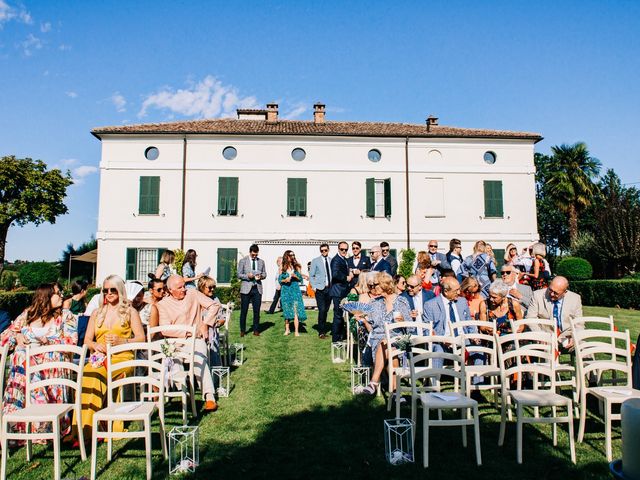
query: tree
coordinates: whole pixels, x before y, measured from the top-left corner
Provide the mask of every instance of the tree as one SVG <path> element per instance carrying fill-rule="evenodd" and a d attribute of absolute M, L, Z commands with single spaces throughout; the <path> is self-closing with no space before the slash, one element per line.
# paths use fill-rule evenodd
<path fill-rule="evenodd" d="M 52 283 L 58 280 L 60 273 L 59 267 L 49 262 L 31 262 L 22 266 L 18 273 L 20 283 L 28 289 L 33 290 L 37 288 L 40 284 L 47 283 Z"/>
<path fill-rule="evenodd" d="M 410 248 L 405 250 L 401 250 L 401 260 L 400 264 L 398 268 L 398 273 L 406 279 L 414 273 L 414 262 L 416 257 L 416 253 L 414 249 Z"/>
<path fill-rule="evenodd" d="M 63 252 L 60 260 L 62 267 L 62 271 L 64 275 L 68 275 L 70 256 L 78 256 L 94 250 L 97 248 L 97 242 L 92 235 L 89 241 L 84 242 L 76 249 L 71 242 L 69 243 Z M 94 265 L 93 264 L 77 261 L 73 261 L 71 265 L 71 279 L 80 276 L 88 280 L 92 279 Z"/>
<path fill-rule="evenodd" d="M 553 157 L 539 153 L 535 153 L 534 160 L 536 171 L 536 196 L 537 218 L 538 231 L 540 235 L 540 240 L 546 244 L 549 253 L 553 258 L 559 252 L 568 250 L 570 244 L 569 237 L 565 215 L 557 209 L 549 191 L 548 180 L 551 174 L 553 163 Z"/>
<path fill-rule="evenodd" d="M 67 187 L 73 184 L 70 173 L 63 174 L 59 169 L 47 170 L 47 166 L 42 160 L 34 160 L 30 158 L 18 159 L 14 156 L 4 156 L 0 161 L 0 273 L 4 264 L 6 241 L 9 228 L 15 224 L 22 226 L 28 223 L 34 223 L 38 225 L 45 222 L 55 223 L 57 216 L 66 214 L 68 210 L 63 201 L 66 196 Z"/>
<path fill-rule="evenodd" d="M 594 182 L 599 173 L 601 164 L 596 158 L 591 157 L 585 143 L 579 142 L 573 145 L 562 144 L 551 148 L 553 154 L 546 184 L 546 189 L 557 209 L 564 213 L 568 216 L 568 229 L 570 241 L 574 241 L 578 234 L 578 220 L 579 214 L 591 205 L 593 199 L 597 192 L 597 186 Z"/>

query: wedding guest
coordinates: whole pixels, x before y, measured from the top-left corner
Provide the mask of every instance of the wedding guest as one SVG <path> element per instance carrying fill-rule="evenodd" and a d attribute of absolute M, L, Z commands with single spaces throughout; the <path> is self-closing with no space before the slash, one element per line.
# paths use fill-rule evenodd
<path fill-rule="evenodd" d="M 463 259 L 461 255 L 462 247 L 461 240 L 454 238 L 449 241 L 449 252 L 445 255 L 446 261 L 455 274 L 456 278 L 460 283 L 462 281 L 463 265 Z"/>
<path fill-rule="evenodd" d="M 433 277 L 434 268 L 432 267 L 430 259 L 427 257 L 425 260 L 420 262 L 417 267 L 416 271 L 416 275 L 420 278 L 423 290 L 432 290 L 434 286 L 430 279 Z"/>
<path fill-rule="evenodd" d="M 300 283 L 302 280 L 301 267 L 296 258 L 294 252 L 288 250 L 284 252 L 282 264 L 278 279 L 281 285 L 281 301 L 285 322 L 285 336 L 290 335 L 290 322 L 293 322 L 294 328 L 294 335 L 299 337 L 299 323 L 303 322 L 307 319 L 302 296 L 300 289 Z"/>
<path fill-rule="evenodd" d="M 144 305 L 139 311 L 139 315 L 146 335 L 146 330 L 149 323 L 152 308 L 151 307 L 162 299 L 166 295 L 165 282 L 156 277 L 148 282 L 148 294 L 143 297 Z"/>
<path fill-rule="evenodd" d="M 539 242 L 534 244 L 532 249 L 533 259 L 532 267 L 528 273 L 523 274 L 524 277 L 528 279 L 528 284 L 534 291 L 546 288 L 548 285 L 550 274 L 546 267 L 547 265 L 544 258 L 546 255 L 546 248 L 545 244 Z"/>
<path fill-rule="evenodd" d="M 26 345 L 37 346 L 55 344 L 77 344 L 77 327 L 76 318 L 70 311 L 62 309 L 62 297 L 55 292 L 52 284 L 43 284 L 38 287 L 34 293 L 31 305 L 16 318 L 8 329 L 4 331 L 0 337 L 0 344 L 3 346 L 8 344 L 11 354 L 8 360 L 8 376 L 4 393 L 2 409 L 5 414 L 24 408 L 26 403 Z M 30 400 L 31 404 L 40 404 L 63 403 L 68 401 L 66 387 L 55 383 L 32 391 Z M 54 352 L 31 356 L 33 362 L 40 364 L 65 360 L 62 353 Z M 64 373 L 54 369 L 39 372 L 33 376 L 35 381 L 58 377 Z M 31 425 L 35 432 L 51 432 L 51 423 Z M 25 432 L 25 423 L 12 424 L 12 431 Z M 66 416 L 63 422 L 63 432 L 70 425 Z M 0 372 L 3 376 L 6 372 Z"/>
<path fill-rule="evenodd" d="M 497 332 L 501 335 L 512 333 L 511 326 L 511 321 L 516 320 L 520 320 L 524 317 L 519 303 L 508 297 L 510 286 L 501 280 L 496 280 L 490 285 L 489 292 L 489 296 L 487 300 L 487 318 L 495 322 Z"/>
<path fill-rule="evenodd" d="M 380 243 L 380 245 L 382 256 L 382 258 L 388 262 L 390 266 L 391 270 L 390 274 L 393 276 L 397 274 L 398 264 L 397 260 L 394 256 L 390 254 L 390 246 L 388 242 L 384 241 Z"/>
<path fill-rule="evenodd" d="M 266 269 L 264 260 L 258 258 L 259 248 L 257 244 L 252 244 L 249 248 L 249 255 L 244 257 L 238 262 L 237 273 L 237 277 L 241 280 L 240 291 L 241 303 L 240 322 L 240 336 L 245 337 L 246 320 L 250 303 L 253 309 L 253 324 L 252 328 L 254 336 L 260 336 L 259 328 L 260 316 L 260 309 L 263 291 L 262 280 L 266 278 Z"/>
<path fill-rule="evenodd" d="M 85 280 L 80 280 L 78 281 L 74 281 L 71 286 L 72 296 L 65 300 L 62 308 L 69 310 L 75 315 L 80 315 L 86 310 L 86 303 L 85 299 L 87 294 L 88 282 Z"/>
<path fill-rule="evenodd" d="M 406 291 L 401 294 L 407 301 L 411 310 L 411 316 L 413 320 L 420 321 L 424 307 L 424 303 L 434 297 L 435 295 L 432 291 L 424 290 L 422 287 L 422 283 L 420 279 L 417 275 L 409 276 L 406 281 Z"/>
<path fill-rule="evenodd" d="M 396 292 L 399 296 L 400 295 L 406 291 L 406 281 L 404 277 L 401 275 L 397 274 L 393 276 L 393 277 L 396 287 Z"/>
<path fill-rule="evenodd" d="M 415 264 L 413 269 L 415 274 L 416 272 L 417 274 L 418 267 L 421 263 L 427 261 L 428 259 L 430 263 L 430 258 L 427 251 L 419 251 L 417 254 Z"/>
<path fill-rule="evenodd" d="M 326 322 L 327 316 L 331 303 L 331 298 L 329 294 L 331 283 L 331 272 L 330 263 L 332 259 L 329 256 L 330 246 L 326 243 L 322 243 L 319 248 L 320 255 L 312 260 L 309 270 L 309 283 L 314 290 L 318 313 L 317 331 L 320 339 L 326 339 Z"/>
<path fill-rule="evenodd" d="M 371 271 L 376 271 L 385 272 L 391 275 L 391 266 L 387 260 L 383 258 L 381 248 L 378 246 L 373 246 L 369 251 L 371 259 Z"/>
<path fill-rule="evenodd" d="M 509 287 L 509 292 L 508 296 L 518 301 L 523 311 L 523 314 L 526 315 L 527 310 L 532 301 L 533 293 L 532 289 L 528 285 L 520 284 L 518 281 L 518 271 L 515 266 L 505 263 L 501 269 L 501 278 Z"/>
<path fill-rule="evenodd" d="M 486 244 L 486 252 L 493 262 L 494 265 L 497 265 L 496 257 L 491 244 L 487 243 Z"/>
<path fill-rule="evenodd" d="M 217 285 L 216 280 L 209 276 L 203 275 L 198 281 L 197 286 L 197 290 L 212 300 L 219 305 L 215 320 L 212 325 L 208 325 L 208 337 L 207 342 L 209 350 L 209 366 L 222 366 L 222 359 L 220 353 L 220 335 L 219 328 L 223 326 L 226 320 L 224 313 L 221 307 L 221 303 L 219 299 L 216 295 L 216 289 Z M 205 316 L 206 310 L 203 313 L 203 323 L 206 319 Z"/>
<path fill-rule="evenodd" d="M 105 407 L 107 398 L 107 379 L 106 362 L 107 344 L 116 345 L 132 342 L 144 342 L 145 338 L 143 329 L 138 312 L 132 306 L 131 301 L 127 299 L 125 283 L 117 274 L 106 277 L 102 285 L 100 307 L 92 313 L 88 324 L 84 342 L 92 353 L 90 361 L 85 365 L 82 386 L 82 412 L 81 425 L 85 434 L 84 439 L 91 439 L 92 422 L 94 413 Z M 133 360 L 133 352 L 125 351 L 112 356 L 112 363 Z M 120 432 L 125 428 L 122 420 L 113 424 L 113 431 Z M 123 369 L 117 377 L 133 374 L 133 369 Z"/>
<path fill-rule="evenodd" d="M 480 286 L 477 280 L 472 277 L 466 277 L 461 284 L 461 294 L 467 301 L 472 319 L 477 320 L 487 320 L 486 303 L 480 293 Z"/>
<path fill-rule="evenodd" d="M 332 337 L 333 342 L 341 341 L 344 337 L 343 320 L 343 311 L 341 307 L 341 302 L 348 294 L 353 274 L 349 269 L 347 260 L 348 242 L 341 241 L 338 245 L 338 254 L 333 257 L 330 264 L 331 274 L 331 284 L 329 294 L 332 300 L 333 306 Z M 381 248 L 377 247 L 379 252 Z"/>
<path fill-rule="evenodd" d="M 353 275 L 351 283 L 351 287 L 355 286 L 359 280 L 359 276 L 362 272 L 367 271 L 371 269 L 371 261 L 369 257 L 361 254 L 362 248 L 361 242 L 357 241 L 353 241 L 351 247 L 353 255 L 348 258 L 348 265 Z"/>
<path fill-rule="evenodd" d="M 430 240 L 428 244 L 428 253 L 431 264 L 431 266 L 434 269 L 431 277 L 429 280 L 434 286 L 440 282 L 440 274 L 442 268 L 449 268 L 449 264 L 447 262 L 445 254 L 438 252 L 438 244 L 437 240 Z"/>
<path fill-rule="evenodd" d="M 496 277 L 496 269 L 495 264 L 490 256 L 486 252 L 486 243 L 481 240 L 474 244 L 472 255 L 467 256 L 463 263 L 463 275 L 473 277 L 479 282 L 481 289 L 481 293 L 485 299 L 489 294 L 489 287 Z"/>
<path fill-rule="evenodd" d="M 171 250 L 165 250 L 161 257 L 160 262 L 155 271 L 154 277 L 161 280 L 166 281 L 169 276 L 177 273 L 174 265 L 175 257 L 175 253 Z"/>
<path fill-rule="evenodd" d="M 188 249 L 186 253 L 184 259 L 182 267 L 182 273 L 185 283 L 185 287 L 188 289 L 196 289 L 196 283 L 202 275 L 196 275 L 195 271 L 197 255 L 196 251 L 192 249 Z"/>

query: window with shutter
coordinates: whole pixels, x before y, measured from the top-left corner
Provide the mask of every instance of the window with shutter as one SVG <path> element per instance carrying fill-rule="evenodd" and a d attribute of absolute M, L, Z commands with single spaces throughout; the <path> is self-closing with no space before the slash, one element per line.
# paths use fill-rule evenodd
<path fill-rule="evenodd" d="M 287 178 L 287 216 L 306 216 L 307 212 L 307 178 Z"/>
<path fill-rule="evenodd" d="M 230 283 L 233 266 L 236 262 L 237 258 L 237 248 L 217 248 L 217 283 Z"/>
<path fill-rule="evenodd" d="M 375 178 L 366 178 L 366 213 L 367 217 L 375 217 L 376 212 L 375 191 Z"/>
<path fill-rule="evenodd" d="M 384 180 L 384 216 L 388 218 L 391 216 L 391 179 L 389 178 Z"/>
<path fill-rule="evenodd" d="M 137 279 L 137 248 L 126 248 L 126 280 L 133 280 Z"/>
<path fill-rule="evenodd" d="M 237 215 L 238 191 L 238 177 L 219 177 L 218 188 L 218 215 L 226 215 L 233 216 Z"/>
<path fill-rule="evenodd" d="M 140 176 L 139 201 L 139 214 L 146 215 L 157 215 L 159 212 L 159 200 L 160 176 Z"/>
<path fill-rule="evenodd" d="M 501 218 L 504 216 L 503 207 L 502 181 L 484 181 L 484 195 L 485 217 L 490 218 Z"/>

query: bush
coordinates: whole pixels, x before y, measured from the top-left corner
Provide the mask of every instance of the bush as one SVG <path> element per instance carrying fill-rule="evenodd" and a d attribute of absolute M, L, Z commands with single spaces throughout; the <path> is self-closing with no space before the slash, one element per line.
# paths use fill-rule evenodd
<path fill-rule="evenodd" d="M 182 268 L 185 256 L 185 252 L 181 249 L 175 249 L 173 250 L 174 254 L 174 260 L 173 264 L 176 271 L 178 275 L 182 275 Z"/>
<path fill-rule="evenodd" d="M 590 263 L 585 259 L 578 257 L 565 257 L 558 262 L 554 273 L 565 277 L 571 281 L 590 280 L 593 274 L 593 269 Z"/>
<path fill-rule="evenodd" d="M 56 282 L 60 274 L 59 267 L 47 262 L 34 262 L 23 265 L 18 273 L 19 279 L 22 285 L 28 289 L 33 290 L 43 283 L 51 283 Z"/>
<path fill-rule="evenodd" d="M 17 272 L 8 270 L 4 270 L 0 276 L 0 289 L 7 290 L 12 290 L 16 285 L 18 278 Z"/>
<path fill-rule="evenodd" d="M 33 292 L 23 291 L 25 292 L 4 292 L 0 293 L 0 310 L 4 310 L 8 312 L 11 318 L 14 319 L 26 308 L 32 303 Z"/>
<path fill-rule="evenodd" d="M 581 295 L 583 305 L 640 309 L 640 280 L 598 280 L 576 281 L 570 283 L 570 290 Z"/>
<path fill-rule="evenodd" d="M 401 250 L 401 260 L 400 264 L 398 268 L 398 273 L 406 279 L 414 273 L 414 269 L 413 268 L 416 257 L 416 253 L 414 249 L 410 248 Z"/>

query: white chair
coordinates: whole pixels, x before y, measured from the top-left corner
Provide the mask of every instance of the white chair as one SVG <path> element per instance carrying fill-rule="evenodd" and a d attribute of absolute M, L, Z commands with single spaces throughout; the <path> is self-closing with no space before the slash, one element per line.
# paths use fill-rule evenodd
<path fill-rule="evenodd" d="M 188 402 L 190 402 L 193 417 L 197 416 L 195 397 L 195 391 L 194 370 L 196 327 L 187 325 L 162 325 L 148 329 L 147 335 L 149 346 L 150 359 L 161 364 L 165 372 L 165 382 L 164 398 L 181 398 L 183 423 L 187 425 Z M 168 376 L 166 358 L 162 351 L 162 347 L 165 341 L 174 345 L 176 350 L 173 358 L 181 368 L 176 371 L 172 371 Z M 182 336 L 170 336 L 153 341 L 152 340 L 157 334 L 164 335 L 164 333 L 178 334 Z M 150 396 L 155 398 L 155 394 Z"/>
<path fill-rule="evenodd" d="M 406 352 L 394 347 L 393 344 L 408 332 L 416 332 L 412 334 L 419 337 L 432 335 L 432 324 L 418 321 L 404 322 L 399 322 L 387 323 L 384 325 L 387 348 L 387 372 L 389 380 L 389 395 L 387 403 L 387 411 L 391 411 L 391 404 L 395 399 L 397 416 L 399 416 L 400 406 L 400 399 L 403 393 L 411 393 L 411 388 L 401 386 L 402 380 L 410 379 L 410 370 L 407 361 L 406 365 L 402 365 L 401 361 L 403 356 Z M 395 377 L 395 385 L 392 389 L 393 381 Z M 398 366 L 393 365 L 398 361 Z"/>
<path fill-rule="evenodd" d="M 467 436 L 466 429 L 467 425 L 474 425 L 476 459 L 478 466 L 482 465 L 479 425 L 478 402 L 466 396 L 466 377 L 464 360 L 462 356 L 454 353 L 438 352 L 428 352 L 423 354 L 413 355 L 410 362 L 411 378 L 411 383 L 414 389 L 412 396 L 419 397 L 423 410 L 423 467 L 429 467 L 429 430 L 431 426 L 462 426 L 462 446 L 467 447 Z M 418 380 L 434 380 L 441 383 L 443 377 L 453 379 L 454 391 L 440 392 L 417 392 Z M 419 369 L 419 365 L 425 362 L 432 364 L 435 359 L 452 363 L 446 367 Z M 460 410 L 460 419 L 443 419 L 441 413 L 445 410 Z M 439 413 L 437 419 L 429 418 L 431 410 L 435 410 Z"/>
<path fill-rule="evenodd" d="M 122 389 L 127 386 L 139 387 L 143 393 L 157 391 L 159 400 L 164 398 L 164 369 L 155 361 L 136 358 L 136 352 L 141 351 L 148 351 L 148 343 L 127 343 L 117 346 L 107 345 L 107 406 L 93 415 L 92 433 L 91 480 L 95 480 L 97 465 L 97 439 L 102 438 L 107 439 L 107 462 L 112 460 L 112 439 L 117 438 L 145 438 L 145 449 L 147 480 L 151 480 L 152 476 L 151 451 L 151 421 L 154 414 L 158 410 L 160 422 L 159 432 L 163 457 L 167 459 L 167 451 L 164 422 L 164 401 L 137 401 L 130 402 L 114 401 L 116 392 L 122 394 Z M 141 431 L 112 432 L 112 424 L 116 421 L 140 421 L 144 425 Z M 112 362 L 113 356 L 125 352 L 131 352 L 133 359 L 128 361 Z M 108 426 L 106 431 L 98 430 L 102 421 Z M 130 376 L 126 376 L 128 371 L 132 372 Z"/>
<path fill-rule="evenodd" d="M 613 405 L 620 405 L 630 398 L 640 398 L 640 390 L 632 389 L 632 369 L 629 331 L 621 332 L 596 329 L 579 329 L 574 332 L 579 376 L 582 384 L 580 391 L 580 421 L 578 437 L 579 442 L 583 441 L 585 428 L 587 404 L 587 396 L 592 395 L 604 404 L 605 445 L 607 461 L 612 461 L 611 432 L 611 421 L 621 419 L 620 413 L 613 413 L 612 409 Z M 599 377 L 597 386 L 589 386 L 588 382 L 590 375 L 596 371 Z M 607 381 L 606 376 L 600 375 L 604 372 L 616 373 L 620 374 Z"/>
<path fill-rule="evenodd" d="M 501 372 L 502 402 L 500 432 L 498 444 L 502 446 L 504 442 L 506 423 L 507 397 L 515 405 L 517 426 L 517 463 L 522 464 L 523 425 L 529 423 L 553 424 L 553 445 L 557 446 L 557 423 L 567 423 L 571 461 L 576 463 L 573 429 L 573 410 L 571 400 L 555 392 L 555 382 L 556 378 L 554 368 L 555 363 L 554 344 L 557 340 L 555 334 L 543 332 L 523 332 L 500 336 L 496 335 L 496 344 Z M 551 407 L 551 416 L 538 417 L 537 410 L 542 407 Z M 526 389 L 523 380 L 527 376 L 531 377 L 532 389 Z M 558 416 L 557 407 L 566 408 L 567 416 Z M 537 413 L 531 416 L 526 416 L 526 408 L 531 408 Z M 516 346 L 511 351 L 506 347 L 511 344 Z M 512 378 L 517 388 L 510 387 Z"/>
<path fill-rule="evenodd" d="M 2 419 L 2 429 L 0 433 L 2 440 L 2 460 L 0 478 L 6 479 L 6 463 L 8 452 L 8 440 L 27 440 L 27 461 L 31 462 L 31 446 L 32 440 L 52 439 L 53 443 L 54 454 L 54 479 L 61 479 L 60 452 L 61 436 L 60 423 L 64 416 L 73 411 L 77 419 L 81 417 L 81 394 L 84 362 L 86 357 L 87 348 L 74 345 L 58 344 L 33 347 L 28 345 L 26 351 L 26 365 L 25 408 L 4 415 Z M 65 403 L 37 404 L 31 404 L 31 393 L 37 389 L 45 388 L 52 385 L 60 385 L 67 388 L 70 401 Z M 31 359 L 38 355 L 48 354 L 54 352 L 60 354 L 63 359 L 59 361 L 50 361 L 32 364 Z M 43 423 L 51 425 L 51 432 L 30 432 L 32 423 Z M 82 460 L 86 460 L 86 455 L 82 429 L 78 429 L 79 445 Z M 10 424 L 23 423 L 27 425 L 24 433 L 14 432 L 9 431 Z M 40 378 L 44 373 L 54 368 L 60 373 L 54 377 Z M 3 351 L 2 375 L 4 378 L 4 355 L 7 351 Z M 79 365 L 74 362 L 74 354 L 79 356 Z"/>
<path fill-rule="evenodd" d="M 4 388 L 6 369 L 6 362 L 9 355 L 8 350 L 9 352 L 9 345 L 8 343 L 1 347 L 0 348 L 0 394 L 4 396 Z M 0 426 L 2 421 L 3 410 L 0 405 Z"/>
<path fill-rule="evenodd" d="M 221 306 L 221 313 L 224 317 L 225 321 L 223 325 L 219 329 L 219 348 L 220 356 L 223 366 L 230 366 L 231 362 L 230 355 L 229 336 L 230 326 L 233 310 L 233 302 L 229 302 Z"/>

